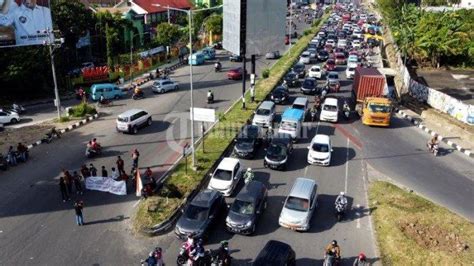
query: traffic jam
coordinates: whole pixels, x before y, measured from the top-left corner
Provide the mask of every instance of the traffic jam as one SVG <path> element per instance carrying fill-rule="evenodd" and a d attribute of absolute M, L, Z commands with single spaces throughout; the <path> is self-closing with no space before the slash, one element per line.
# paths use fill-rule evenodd
<path fill-rule="evenodd" d="M 344 126 L 353 123 L 382 127 L 389 127 L 392 112 L 391 93 L 386 77 L 376 68 L 381 66 L 377 47 L 381 44 L 381 26 L 373 14 L 352 4 L 337 4 L 327 20 L 313 38 L 292 68 L 255 111 L 253 118 L 244 125 L 234 141 L 232 152 L 222 159 L 210 175 L 209 182 L 185 207 L 175 226 L 174 233 L 184 243 L 178 256 L 178 264 L 192 263 L 205 257 L 193 257 L 192 246 L 198 243 L 220 248 L 216 258 L 222 265 L 230 265 L 231 260 L 238 260 L 239 254 L 229 252 L 235 248 L 253 255 L 253 265 L 295 265 L 299 258 L 316 256 L 327 265 L 339 264 L 344 257 L 363 263 L 370 248 L 365 231 L 350 229 L 358 214 L 356 206 L 366 205 L 365 192 L 361 189 L 363 180 L 359 162 L 354 161 L 361 149 L 360 145 L 351 141 Z M 306 5 L 294 5 L 292 12 L 294 18 L 308 10 Z M 363 226 L 368 227 L 369 219 L 364 217 Z M 309 245 L 303 250 L 297 245 Z"/>

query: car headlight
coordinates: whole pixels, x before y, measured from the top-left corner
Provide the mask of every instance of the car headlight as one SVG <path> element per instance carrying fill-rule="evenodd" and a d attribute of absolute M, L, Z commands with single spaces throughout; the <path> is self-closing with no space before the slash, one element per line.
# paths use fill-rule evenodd
<path fill-rule="evenodd" d="M 226 223 L 231 223 L 231 221 L 230 217 L 226 217 Z"/>
<path fill-rule="evenodd" d="M 250 227 L 252 225 L 252 221 L 251 220 L 249 221 L 245 224 L 246 227 Z"/>

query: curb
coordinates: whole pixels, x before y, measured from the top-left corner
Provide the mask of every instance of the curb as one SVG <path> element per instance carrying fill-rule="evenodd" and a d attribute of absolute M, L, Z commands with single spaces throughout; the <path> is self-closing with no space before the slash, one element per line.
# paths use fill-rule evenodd
<path fill-rule="evenodd" d="M 418 119 L 416 119 L 411 116 L 406 114 L 405 112 L 401 110 L 397 110 L 397 113 L 400 115 L 404 118 L 408 120 L 413 124 L 424 131 L 432 136 L 438 135 L 438 140 L 442 141 L 451 147 L 472 158 L 474 158 L 474 152 L 472 152 L 445 138 L 436 132 L 428 128 L 424 125 L 421 123 L 423 122 Z"/>
<path fill-rule="evenodd" d="M 82 121 L 76 122 L 77 123 L 71 125 L 64 129 L 62 129 L 59 131 L 61 134 L 66 132 L 71 131 L 77 128 L 90 122 L 99 118 L 99 114 L 98 113 L 94 115 L 81 120 Z M 41 142 L 43 141 L 39 140 L 27 146 L 28 150 L 30 150 L 34 147 L 39 145 L 43 143 Z"/>

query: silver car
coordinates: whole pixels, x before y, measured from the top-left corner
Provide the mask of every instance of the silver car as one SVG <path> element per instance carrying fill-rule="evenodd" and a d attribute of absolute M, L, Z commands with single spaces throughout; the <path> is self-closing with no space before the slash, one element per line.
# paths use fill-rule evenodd
<path fill-rule="evenodd" d="M 179 88 L 178 84 L 174 81 L 169 79 L 162 79 L 155 81 L 152 86 L 152 91 L 156 93 L 162 93 L 173 90 L 178 90 Z"/>

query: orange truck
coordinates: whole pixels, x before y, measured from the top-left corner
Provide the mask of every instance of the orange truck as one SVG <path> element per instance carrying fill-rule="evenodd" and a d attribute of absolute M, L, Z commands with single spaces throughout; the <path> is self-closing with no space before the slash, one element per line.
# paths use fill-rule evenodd
<path fill-rule="evenodd" d="M 356 105 L 355 109 L 359 114 L 363 124 L 371 126 L 381 126 L 386 127 L 390 126 L 393 106 L 391 100 L 385 97 L 386 79 L 384 75 L 374 68 L 366 68 L 356 67 L 353 85 L 353 94 L 356 101 Z"/>

